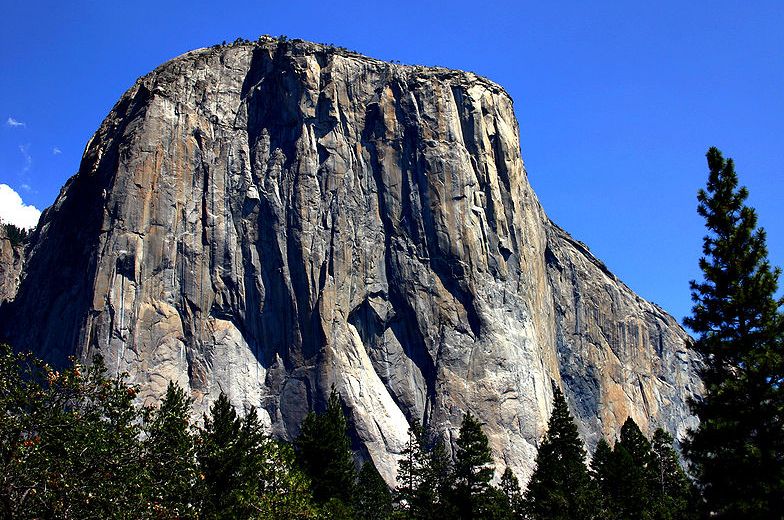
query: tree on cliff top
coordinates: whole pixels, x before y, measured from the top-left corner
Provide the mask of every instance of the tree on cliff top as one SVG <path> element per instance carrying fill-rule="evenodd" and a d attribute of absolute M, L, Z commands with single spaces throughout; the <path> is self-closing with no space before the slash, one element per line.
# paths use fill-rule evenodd
<path fill-rule="evenodd" d="M 745 187 L 739 187 L 732 159 L 724 159 L 719 149 L 710 148 L 706 155 L 709 169 L 707 186 L 698 193 L 698 213 L 704 218 L 708 232 L 703 241 L 703 256 L 699 262 L 704 280 L 690 282 L 694 304 L 691 315 L 683 322 L 698 335 L 694 348 L 704 356 L 705 366 L 701 373 L 705 386 L 705 396 L 692 403 L 692 410 L 700 419 L 700 425 L 691 432 L 684 446 L 709 508 L 716 515 L 728 518 L 777 518 L 784 509 L 784 367 L 784 325 L 780 308 L 783 302 L 775 296 L 780 270 L 769 265 L 765 231 L 757 226 L 756 211 L 744 203 L 749 194 Z"/>

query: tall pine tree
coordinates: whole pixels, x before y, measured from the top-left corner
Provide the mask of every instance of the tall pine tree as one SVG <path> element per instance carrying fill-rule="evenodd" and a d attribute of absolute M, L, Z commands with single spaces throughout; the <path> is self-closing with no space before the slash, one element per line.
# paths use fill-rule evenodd
<path fill-rule="evenodd" d="M 507 467 L 502 475 L 500 482 L 500 490 L 504 497 L 504 509 L 506 509 L 506 517 L 512 519 L 522 518 L 524 511 L 524 504 L 523 495 L 517 478 L 511 468 Z"/>
<path fill-rule="evenodd" d="M 147 418 L 146 438 L 144 442 L 145 465 L 148 476 L 148 495 L 151 511 L 155 516 L 186 518 L 195 517 L 193 490 L 197 475 L 194 442 L 190 424 L 190 409 L 191 401 L 180 387 L 170 382 L 165 396 L 157 410 L 148 411 Z"/>
<path fill-rule="evenodd" d="M 548 423 L 548 429 L 538 451 L 535 470 L 530 480 L 526 494 L 526 507 L 529 517 L 533 519 L 552 520 L 579 518 L 588 519 L 594 516 L 594 495 L 592 491 L 592 484 L 585 463 L 586 453 L 562 392 L 554 384 L 553 389 L 554 397 L 553 410 Z"/>
<path fill-rule="evenodd" d="M 617 484 L 615 460 L 613 456 L 613 450 L 603 437 L 598 443 L 590 463 L 590 474 L 594 484 L 594 488 L 598 494 L 596 503 L 597 517 L 603 519 L 612 520 L 618 517 L 614 512 L 614 507 L 612 497 L 617 496 Z"/>
<path fill-rule="evenodd" d="M 641 431 L 635 421 L 629 417 L 622 426 L 619 440 L 614 447 L 613 453 L 614 477 L 616 481 L 613 487 L 615 495 L 611 497 L 613 509 L 620 518 L 627 518 L 648 519 L 653 517 L 652 508 L 652 493 L 650 486 L 652 479 L 652 456 L 650 443 Z"/>
<path fill-rule="evenodd" d="M 396 500 L 403 511 L 407 512 L 410 517 L 418 518 L 415 513 L 421 501 L 420 495 L 427 465 L 426 454 L 422 444 L 424 434 L 421 426 L 417 421 L 413 421 L 408 431 L 409 439 L 404 448 L 398 464 L 398 486 L 396 490 Z"/>
<path fill-rule="evenodd" d="M 704 218 L 708 232 L 703 241 L 703 256 L 699 262 L 704 280 L 691 282 L 693 305 L 692 315 L 683 320 L 698 336 L 694 348 L 704 356 L 705 366 L 701 373 L 705 386 L 705 396 L 692 404 L 692 410 L 700 418 L 700 425 L 691 433 L 685 444 L 685 451 L 712 513 L 725 518 L 779 518 L 784 508 L 784 371 L 784 325 L 780 308 L 784 301 L 775 297 L 780 270 L 769 265 L 765 231 L 757 226 L 756 211 L 745 204 L 748 194 L 746 187 L 739 187 L 732 159 L 725 160 L 718 149 L 712 148 L 706 153 L 709 170 L 707 186 L 698 193 L 698 213 Z"/>
<path fill-rule="evenodd" d="M 651 476 L 653 480 L 650 486 L 653 503 L 654 517 L 658 520 L 687 520 L 696 518 L 696 505 L 694 489 L 680 464 L 677 454 L 672 446 L 673 440 L 670 434 L 659 428 L 654 433 L 651 443 Z"/>
<path fill-rule="evenodd" d="M 388 486 L 379 473 L 372 461 L 365 461 L 359 472 L 357 477 L 356 490 L 354 494 L 354 509 L 358 517 L 367 520 L 387 520 L 392 514 L 392 496 Z"/>
<path fill-rule="evenodd" d="M 256 510 L 260 484 L 258 476 L 264 463 L 265 437 L 255 409 L 251 408 L 243 419 L 239 417 L 225 394 L 221 392 L 218 399 L 212 407 L 210 417 L 205 417 L 204 426 L 199 435 L 196 453 L 199 466 L 201 483 L 198 490 L 202 514 L 206 518 L 249 518 Z"/>
<path fill-rule="evenodd" d="M 332 387 L 325 412 L 321 414 L 310 412 L 303 421 L 300 433 L 295 444 L 298 458 L 305 472 L 311 480 L 315 499 L 322 504 L 336 498 L 345 506 L 351 505 L 356 472 L 349 440 L 347 433 L 347 423 L 337 391 Z"/>
<path fill-rule="evenodd" d="M 398 476 L 399 485 L 396 491 L 396 498 L 400 509 L 407 518 L 421 519 L 438 518 L 453 518 L 456 514 L 452 503 L 454 482 L 454 477 L 450 460 L 443 442 L 440 438 L 428 448 L 425 444 L 424 430 L 415 420 L 409 431 L 409 441 L 404 449 L 399 463 Z"/>
<path fill-rule="evenodd" d="M 264 457 L 255 476 L 258 482 L 258 492 L 254 505 L 259 517 L 266 519 L 289 519 L 320 518 L 310 490 L 310 481 L 296 464 L 296 458 L 292 445 L 283 442 L 266 439 L 263 452 Z"/>
<path fill-rule="evenodd" d="M 495 497 L 491 492 L 490 483 L 493 477 L 494 469 L 488 440 L 481 428 L 481 423 L 469 412 L 464 415 L 459 433 L 459 437 L 456 443 L 456 452 L 454 468 L 455 483 L 453 503 L 457 509 L 457 516 L 462 519 L 482 518 L 487 516 L 487 511 Z"/>

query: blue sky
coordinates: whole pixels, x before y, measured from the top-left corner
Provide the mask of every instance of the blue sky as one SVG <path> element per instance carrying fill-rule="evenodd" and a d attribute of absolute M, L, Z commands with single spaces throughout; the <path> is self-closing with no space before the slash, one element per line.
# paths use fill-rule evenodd
<path fill-rule="evenodd" d="M 51 205 L 64 181 L 77 170 L 84 145 L 120 95 L 140 76 L 179 53 L 242 36 L 253 40 L 260 34 L 284 35 L 344 46 L 378 58 L 471 70 L 502 84 L 513 97 L 521 129 L 521 147 L 531 182 L 550 217 L 584 243 L 629 285 L 679 318 L 690 310 L 688 280 L 696 276 L 703 226 L 695 211 L 695 193 L 706 180 L 705 151 L 713 144 L 735 159 L 741 181 L 751 189 L 750 204 L 758 209 L 774 265 L 784 265 L 784 4 L 780 1 L 730 2 L 477 2 L 360 2 L 334 1 L 216 2 L 115 1 L 25 2 L 0 0 L 0 179 L 38 209 Z"/>

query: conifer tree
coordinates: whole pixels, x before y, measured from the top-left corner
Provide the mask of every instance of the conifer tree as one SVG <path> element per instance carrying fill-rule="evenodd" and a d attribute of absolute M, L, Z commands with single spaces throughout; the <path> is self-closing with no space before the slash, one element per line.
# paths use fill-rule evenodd
<path fill-rule="evenodd" d="M 378 472 L 374 464 L 370 461 L 365 461 L 358 474 L 354 499 L 354 510 L 360 518 L 367 520 L 384 520 L 389 518 L 392 513 L 392 496 L 386 483 Z"/>
<path fill-rule="evenodd" d="M 613 451 L 605 439 L 601 438 L 598 443 L 590 463 L 590 474 L 594 484 L 594 488 L 597 492 L 597 517 L 603 519 L 612 520 L 616 518 L 612 502 L 612 497 L 616 496 L 617 492 L 616 488 L 617 484 L 616 470 L 614 462 Z"/>
<path fill-rule="evenodd" d="M 439 438 L 426 453 L 426 469 L 422 487 L 427 490 L 430 497 L 430 502 L 425 510 L 425 518 L 453 518 L 457 516 L 456 507 L 453 498 L 453 491 L 455 487 L 455 473 L 443 439 Z"/>
<path fill-rule="evenodd" d="M 654 517 L 658 520 L 687 520 L 696 518 L 694 489 L 679 462 L 678 456 L 672 446 L 673 440 L 670 434 L 659 428 L 654 433 L 651 444 L 652 462 L 651 460 L 653 482 L 651 483 Z"/>
<path fill-rule="evenodd" d="M 199 491 L 202 515 L 207 518 L 249 518 L 255 510 L 253 504 L 258 495 L 258 473 L 261 469 L 262 453 L 264 439 L 255 409 L 249 410 L 244 419 L 240 419 L 225 394 L 222 391 L 210 411 L 210 417 L 205 417 L 196 452 L 199 465 L 201 484 Z"/>
<path fill-rule="evenodd" d="M 398 478 L 399 486 L 396 492 L 397 502 L 408 518 L 426 519 L 431 518 L 448 518 L 456 516 L 452 502 L 454 482 L 453 473 L 450 460 L 442 440 L 437 441 L 428 449 L 423 446 L 425 432 L 415 420 L 409 431 L 409 439 L 399 463 Z"/>
<path fill-rule="evenodd" d="M 757 226 L 756 211 L 745 204 L 748 194 L 746 187 L 739 187 L 732 159 L 725 160 L 718 149 L 712 147 L 706 154 L 709 171 L 707 186 L 698 193 L 698 213 L 704 218 L 708 232 L 703 241 L 703 256 L 699 262 L 704 280 L 691 282 L 693 305 L 692 314 L 683 321 L 698 335 L 693 348 L 703 355 L 705 366 L 701 373 L 705 388 L 704 396 L 692 403 L 692 410 L 701 422 L 685 442 L 684 449 L 712 514 L 727 518 L 768 518 L 779 516 L 784 508 L 784 363 L 784 325 L 780 308 L 783 302 L 776 297 L 780 270 L 769 265 L 765 231 Z"/>
<path fill-rule="evenodd" d="M 259 482 L 258 496 L 254 504 L 260 518 L 279 520 L 319 518 L 319 512 L 314 502 L 310 488 L 310 481 L 296 464 L 296 457 L 292 446 L 286 443 L 269 440 L 264 445 L 264 457 L 257 478 Z"/>
<path fill-rule="evenodd" d="M 636 518 L 643 519 L 652 518 L 652 492 L 650 488 L 652 477 L 652 457 L 650 443 L 641 431 L 635 421 L 629 417 L 622 426 L 620 437 L 613 450 L 614 477 L 616 481 L 614 485 L 613 508 L 620 518 Z"/>
<path fill-rule="evenodd" d="M 500 489 L 505 499 L 505 508 L 508 512 L 506 517 L 512 519 L 522 518 L 524 511 L 524 504 L 523 495 L 517 478 L 511 468 L 507 467 L 502 475 L 500 483 Z"/>
<path fill-rule="evenodd" d="M 422 446 L 423 430 L 418 421 L 413 421 L 408 432 L 409 437 L 398 464 L 398 487 L 396 491 L 396 499 L 402 510 L 410 512 L 413 518 L 417 517 L 412 510 L 416 510 L 419 502 L 419 495 L 425 476 L 426 464 L 427 464 L 425 452 Z"/>
<path fill-rule="evenodd" d="M 170 382 L 159 409 L 149 412 L 147 418 L 146 439 L 144 443 L 145 466 L 149 480 L 148 500 L 151 504 L 151 512 L 154 516 L 186 518 L 195 516 L 193 489 L 197 475 L 194 440 L 190 424 L 190 411 L 191 401 L 180 387 Z"/>
<path fill-rule="evenodd" d="M 456 444 L 456 452 L 454 468 L 455 484 L 453 502 L 457 510 L 458 517 L 465 519 L 487 517 L 486 512 L 492 500 L 490 483 L 492 479 L 494 470 L 488 440 L 481 428 L 481 423 L 468 411 L 463 418 Z"/>
<path fill-rule="evenodd" d="M 347 433 L 347 422 L 337 392 L 333 386 L 329 397 L 326 410 L 323 414 L 309 413 L 303 422 L 300 434 L 295 443 L 298 458 L 304 470 L 311 480 L 315 499 L 322 504 L 332 499 L 339 500 L 344 506 L 350 506 L 356 474 L 350 443 Z"/>
<path fill-rule="evenodd" d="M 585 463 L 586 453 L 563 394 L 557 387 L 553 386 L 554 401 L 552 413 L 548 423 L 548 429 L 538 451 L 535 470 L 529 482 L 526 498 L 526 509 L 530 518 L 537 519 L 551 519 L 592 518 L 594 514 L 592 485 Z"/>
<path fill-rule="evenodd" d="M 210 416 L 204 416 L 204 428 L 200 433 L 197 451 L 197 456 L 202 484 L 199 493 L 202 511 L 205 517 L 217 517 L 220 512 L 227 510 L 236 505 L 235 493 L 238 485 L 235 468 L 239 466 L 241 454 L 237 448 L 242 423 L 227 397 L 222 391 L 210 410 Z"/>

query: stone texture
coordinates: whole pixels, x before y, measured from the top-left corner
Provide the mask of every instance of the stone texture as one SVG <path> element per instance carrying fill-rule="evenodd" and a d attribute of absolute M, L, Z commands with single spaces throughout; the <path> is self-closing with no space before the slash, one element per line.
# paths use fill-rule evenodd
<path fill-rule="evenodd" d="M 484 422 L 500 471 L 508 464 L 526 481 L 549 413 L 552 380 L 563 387 L 589 447 L 603 434 L 613 435 L 629 413 L 647 430 L 661 425 L 678 434 L 693 421 L 684 402 L 700 388 L 687 336 L 667 313 L 634 295 L 580 244 L 549 222 L 527 180 L 511 100 L 500 86 L 467 72 L 390 64 L 326 46 L 270 40 L 197 50 L 160 66 L 125 93 L 88 144 L 79 170 L 41 219 L 17 299 L 2 310 L 2 333 L 19 348 L 33 348 L 55 362 L 74 352 L 85 359 L 102 352 L 112 370 L 128 372 L 147 400 L 157 399 L 171 378 L 191 392 L 199 414 L 223 391 L 238 405 L 259 407 L 264 421 L 277 436 L 293 439 L 307 410 L 322 407 L 333 384 L 346 402 L 358 455 L 372 458 L 390 483 L 413 418 L 453 440 L 464 412 L 471 411 Z"/>
<path fill-rule="evenodd" d="M 22 245 L 14 246 L 8 237 L 6 227 L 0 223 L 0 306 L 7 301 L 13 300 L 16 294 L 20 281 L 24 265 L 24 248 Z"/>

